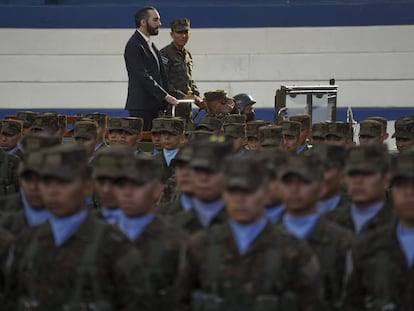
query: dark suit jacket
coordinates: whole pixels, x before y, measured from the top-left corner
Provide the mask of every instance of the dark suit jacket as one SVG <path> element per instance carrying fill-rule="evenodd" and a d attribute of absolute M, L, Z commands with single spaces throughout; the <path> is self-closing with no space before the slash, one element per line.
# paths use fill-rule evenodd
<path fill-rule="evenodd" d="M 166 73 L 161 60 L 161 56 L 157 48 L 153 46 L 155 51 L 158 56 L 160 67 L 159 69 L 156 61 L 144 37 L 136 30 L 127 43 L 125 48 L 124 57 L 129 78 L 128 87 L 128 93 L 125 110 L 138 110 L 157 111 L 165 109 L 167 105 L 163 98 L 169 93 L 164 89 L 168 89 L 168 81 Z"/>

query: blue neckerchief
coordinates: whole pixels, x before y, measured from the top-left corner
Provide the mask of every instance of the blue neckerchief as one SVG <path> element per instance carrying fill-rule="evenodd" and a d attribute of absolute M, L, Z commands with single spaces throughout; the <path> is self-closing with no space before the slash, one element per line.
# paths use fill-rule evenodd
<path fill-rule="evenodd" d="M 171 161 L 174 159 L 177 154 L 179 150 L 179 148 L 168 150 L 164 148 L 163 150 L 163 154 L 167 164 L 167 166 L 170 166 Z"/>
<path fill-rule="evenodd" d="M 161 152 L 159 150 L 154 148 L 152 154 L 155 155 L 159 154 Z"/>
<path fill-rule="evenodd" d="M 183 209 L 187 212 L 187 211 L 191 210 L 193 202 L 193 198 L 184 194 L 181 194 L 180 197 L 180 202 Z"/>
<path fill-rule="evenodd" d="M 240 254 L 244 255 L 251 244 L 255 239 L 263 230 L 267 222 L 266 218 L 263 217 L 258 221 L 252 224 L 241 224 L 231 220 L 229 222 L 235 240 L 239 250 Z"/>
<path fill-rule="evenodd" d="M 50 214 L 49 219 L 51 226 L 56 246 L 60 246 L 72 236 L 76 231 L 87 216 L 87 210 L 83 208 L 83 210 L 73 215 L 68 216 L 64 217 L 58 217 Z"/>
<path fill-rule="evenodd" d="M 23 191 L 23 189 L 20 189 L 20 192 L 24 209 L 25 216 L 28 224 L 31 227 L 36 226 L 43 223 L 47 221 L 49 217 L 49 212 L 45 209 L 35 209 L 31 207 L 27 200 Z"/>
<path fill-rule="evenodd" d="M 305 144 L 300 146 L 296 149 L 296 154 L 300 154 L 301 153 L 306 149 L 307 145 Z"/>
<path fill-rule="evenodd" d="M 341 198 L 341 195 L 339 194 L 329 199 L 323 201 L 319 201 L 317 204 L 317 209 L 319 213 L 324 213 L 333 210 L 338 204 Z"/>
<path fill-rule="evenodd" d="M 283 204 L 278 204 L 280 205 L 266 207 L 264 210 L 265 215 L 272 224 L 276 224 L 280 219 L 282 215 L 286 208 L 287 207 Z"/>
<path fill-rule="evenodd" d="M 244 149 L 241 150 L 234 155 L 236 157 L 240 157 L 246 154 L 246 150 L 242 150 Z"/>
<path fill-rule="evenodd" d="M 359 234 L 366 223 L 367 223 L 380 211 L 383 206 L 384 202 L 380 202 L 372 205 L 367 208 L 361 209 L 357 208 L 354 203 L 353 205 L 352 203 L 351 210 L 351 215 L 354 225 L 354 230 L 356 234 Z"/>
<path fill-rule="evenodd" d="M 15 154 L 19 148 L 18 147 L 17 145 L 16 147 L 8 150 L 6 150 L 4 151 L 8 154 Z"/>
<path fill-rule="evenodd" d="M 193 204 L 194 208 L 199 220 L 205 229 L 206 228 L 207 228 L 212 220 L 224 207 L 224 202 L 221 198 L 215 201 L 206 203 L 201 201 L 197 199 L 193 199 Z"/>
<path fill-rule="evenodd" d="M 285 214 L 283 218 L 283 222 L 284 226 L 288 231 L 301 240 L 305 240 L 309 236 L 317 222 L 319 218 L 319 214 L 316 212 L 309 215 L 296 217 L 289 214 Z"/>
<path fill-rule="evenodd" d="M 86 198 L 85 196 L 84 203 L 85 205 L 89 207 L 89 206 L 93 205 L 93 200 L 91 196 L 87 196 Z"/>
<path fill-rule="evenodd" d="M 397 226 L 397 238 L 406 258 L 407 263 L 409 267 L 412 267 L 414 263 L 414 228 L 403 228 L 400 223 Z"/>
<path fill-rule="evenodd" d="M 154 218 L 154 214 L 144 215 L 146 216 L 132 217 L 126 216 L 125 214 L 121 213 L 120 218 L 119 216 L 118 226 L 123 233 L 128 237 L 130 241 L 134 241 L 143 231 L 147 225 L 149 225 Z"/>
<path fill-rule="evenodd" d="M 117 208 L 111 208 L 111 209 L 104 206 L 103 206 L 101 210 L 103 215 L 105 219 L 109 224 L 116 224 L 122 212 L 121 209 Z"/>

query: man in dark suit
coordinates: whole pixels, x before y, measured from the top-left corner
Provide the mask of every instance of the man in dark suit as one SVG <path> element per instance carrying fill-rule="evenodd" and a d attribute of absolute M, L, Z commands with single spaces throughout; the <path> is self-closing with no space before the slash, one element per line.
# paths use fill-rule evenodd
<path fill-rule="evenodd" d="M 151 36 L 158 35 L 159 29 L 161 25 L 159 12 L 153 7 L 142 7 L 135 15 L 135 21 L 137 29 L 127 43 L 125 49 L 124 56 L 129 79 L 128 86 L 128 95 L 125 109 L 129 111 L 130 116 L 140 117 L 144 119 L 143 129 L 148 132 L 151 128 L 151 121 L 158 116 L 160 112 L 167 111 L 167 113 L 171 111 L 169 104 L 174 105 L 178 104 L 176 98 L 168 94 L 168 79 L 161 58 L 159 51 L 151 41 Z"/>

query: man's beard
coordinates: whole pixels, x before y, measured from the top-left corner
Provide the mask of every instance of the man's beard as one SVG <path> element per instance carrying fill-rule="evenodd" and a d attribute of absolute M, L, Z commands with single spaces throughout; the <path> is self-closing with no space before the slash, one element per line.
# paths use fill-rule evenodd
<path fill-rule="evenodd" d="M 159 28 L 155 28 L 150 26 L 150 25 L 147 24 L 147 32 L 151 35 L 158 35 L 159 31 Z"/>

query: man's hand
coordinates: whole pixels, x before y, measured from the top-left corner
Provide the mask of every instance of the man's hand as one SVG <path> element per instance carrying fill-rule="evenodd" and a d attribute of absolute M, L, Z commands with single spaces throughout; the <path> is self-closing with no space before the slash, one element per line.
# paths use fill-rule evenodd
<path fill-rule="evenodd" d="M 168 103 L 172 105 L 176 105 L 178 104 L 178 100 L 174 97 L 168 94 L 168 95 L 165 96 L 164 100 L 168 102 Z"/>

